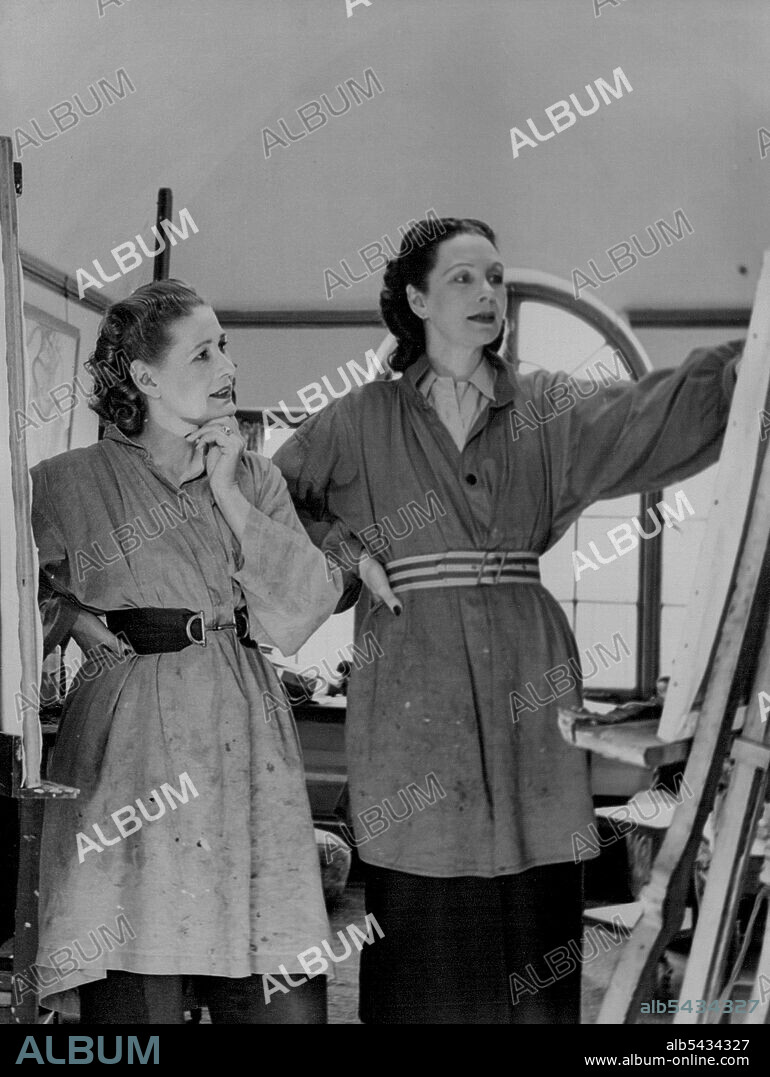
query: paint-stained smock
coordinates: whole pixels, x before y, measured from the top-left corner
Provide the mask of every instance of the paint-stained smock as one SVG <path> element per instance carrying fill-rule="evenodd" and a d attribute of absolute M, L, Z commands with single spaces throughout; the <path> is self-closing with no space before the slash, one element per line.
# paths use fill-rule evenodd
<path fill-rule="evenodd" d="M 132 657 L 79 680 L 67 698 L 48 777 L 82 790 L 79 799 L 47 801 L 41 855 L 39 973 L 49 995 L 104 976 L 106 968 L 145 973 L 244 977 L 259 972 L 302 971 L 296 956 L 329 936 L 317 855 L 296 730 L 289 709 L 271 706 L 266 722 L 263 693 L 283 699 L 274 668 L 258 648 L 245 648 L 230 630 L 209 633 L 207 647 L 191 646 L 177 652 Z M 204 612 L 207 623 L 232 623 L 234 606 L 247 605 L 252 638 L 292 654 L 335 608 L 342 587 L 300 524 L 279 471 L 265 459 L 247 452 L 237 471 L 238 486 L 252 507 L 240 545 L 215 505 L 205 470 L 178 488 L 153 463 L 147 451 L 110 426 L 101 443 L 58 456 L 33 468 L 33 529 L 39 550 L 44 631 L 49 650 L 67 636 L 80 606 L 97 613 L 130 607 L 183 607 Z M 127 807 L 118 818 L 127 833 L 123 838 L 112 815 Z M 45 1004 L 66 1009 L 66 1000 L 48 998 Z"/>
<path fill-rule="evenodd" d="M 382 563 L 398 558 L 467 549 L 530 551 L 542 556 L 592 502 L 665 487 L 703 470 L 718 458 L 735 380 L 735 367 L 742 343 L 693 352 L 679 369 L 653 371 L 637 382 L 581 383 L 580 396 L 564 373 L 513 374 L 492 352 L 488 356 L 496 368 L 495 399 L 475 423 L 461 452 L 417 385 L 429 366 L 423 356 L 398 380 L 373 382 L 353 391 L 307 419 L 274 457 L 314 541 L 329 527 L 334 534 L 373 540 L 371 551 Z M 426 589 L 400 592 L 403 614 L 396 618 L 383 603 L 364 598 L 356 605 L 356 644 L 365 657 L 351 673 L 346 728 L 351 807 L 360 857 L 373 865 L 428 876 L 494 876 L 573 859 L 572 835 L 593 822 L 587 754 L 565 744 L 557 727 L 557 702 L 512 713 L 510 695 L 536 685 L 541 699 L 552 695 L 544 675 L 560 664 L 580 662 L 575 640 L 562 608 L 541 583 Z M 362 639 L 371 632 L 382 655 Z M 576 703 L 576 691 L 558 701 Z"/>

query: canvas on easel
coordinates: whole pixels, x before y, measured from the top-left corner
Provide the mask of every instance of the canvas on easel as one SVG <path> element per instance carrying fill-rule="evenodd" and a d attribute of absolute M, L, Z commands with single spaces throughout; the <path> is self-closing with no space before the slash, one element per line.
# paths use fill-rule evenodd
<path fill-rule="evenodd" d="M 770 357 L 770 255 L 766 253 L 744 354 L 743 376 L 765 384 L 765 396 L 747 399 L 745 390 L 733 405 L 730 418 L 732 436 L 725 440 L 715 502 L 717 522 L 729 532 L 729 512 L 723 512 L 720 500 L 732 492 L 725 487 L 726 476 L 741 473 L 747 478 L 728 508 L 742 514 L 732 522 L 732 547 L 737 551 L 726 585 L 726 600 L 708 606 L 716 626 L 692 624 L 691 610 L 687 619 L 698 639 L 708 638 L 708 654 L 691 648 L 687 682 L 703 691 L 684 779 L 693 794 L 679 804 L 652 869 L 651 878 L 641 893 L 642 914 L 618 959 L 599 1017 L 599 1024 L 637 1021 L 641 1002 L 647 996 L 657 961 L 681 925 L 698 845 L 729 755 L 733 761 L 727 797 L 729 826 L 718 836 L 719 848 L 713 863 L 723 874 L 731 863 L 738 880 L 713 877 L 707 885 L 707 939 L 692 952 L 688 989 L 722 991 L 725 946 L 733 926 L 734 904 L 765 788 L 770 757 L 770 729 L 758 713 L 758 693 L 770 671 L 770 640 L 767 626 L 770 585 L 770 454 L 755 431 L 744 441 L 735 425 L 767 402 L 767 374 Z M 716 559 L 723 555 L 710 532 L 702 545 L 696 589 L 709 587 L 709 565 L 702 560 L 705 549 Z M 733 739 L 736 710 L 748 697 L 749 705 L 743 732 Z M 752 458 L 734 457 L 748 444 L 755 446 Z M 679 718 L 691 720 L 689 707 Z"/>
<path fill-rule="evenodd" d="M 0 791 L 19 800 L 19 856 L 13 953 L 13 986 L 27 973 L 35 960 L 37 948 L 37 899 L 39 880 L 39 853 L 44 801 L 59 797 L 76 799 L 78 789 L 45 780 L 42 775 L 42 734 L 36 698 L 41 676 L 42 632 L 37 606 L 38 563 L 31 525 L 31 489 L 25 437 L 19 437 L 15 417 L 26 408 L 25 342 L 16 199 L 20 191 L 20 171 L 14 168 L 12 139 L 0 135 L 0 482 L 10 501 L 0 521 L 0 734 L 12 738 L 10 773 L 0 775 Z M 35 1023 L 38 1012 L 36 993 L 12 1005 L 13 1019 L 20 1023 Z"/>
<path fill-rule="evenodd" d="M 734 392 L 717 471 L 706 531 L 699 551 L 693 584 L 657 735 L 664 741 L 680 740 L 693 734 L 703 693 L 703 682 L 712 660 L 720 622 L 724 617 L 751 500 L 757 457 L 765 436 L 761 416 L 767 400 L 770 383 L 770 297 L 767 293 L 767 255 L 752 314 L 747 343 Z"/>

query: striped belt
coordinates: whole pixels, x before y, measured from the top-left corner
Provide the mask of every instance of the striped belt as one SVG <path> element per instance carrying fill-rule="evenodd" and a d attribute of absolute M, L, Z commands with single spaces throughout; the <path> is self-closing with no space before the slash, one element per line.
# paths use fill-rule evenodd
<path fill-rule="evenodd" d="M 414 556 L 389 561 L 384 567 L 393 591 L 429 588 L 540 582 L 538 555 L 530 552 L 464 550 Z"/>

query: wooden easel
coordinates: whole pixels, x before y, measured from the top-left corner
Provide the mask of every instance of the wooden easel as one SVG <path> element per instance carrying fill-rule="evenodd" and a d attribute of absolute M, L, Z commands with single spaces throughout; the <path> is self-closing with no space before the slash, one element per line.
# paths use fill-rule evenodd
<path fill-rule="evenodd" d="M 42 831 L 43 803 L 47 798 L 76 798 L 79 790 L 41 779 L 42 733 L 38 714 L 26 707 L 22 716 L 19 735 L 14 736 L 11 775 L 0 775 L 0 792 L 19 800 L 20 840 L 13 960 L 13 976 L 28 974 L 36 959 L 38 930 L 37 905 L 40 839 Z M 8 382 L 0 390 L 7 393 L 9 416 L 26 410 L 23 304 L 16 200 L 21 191 L 21 168 L 14 169 L 12 139 L 0 135 L 0 236 L 4 277 L 5 333 L 7 359 L 5 376 Z M 20 691 L 28 697 L 31 685 L 38 685 L 40 678 L 37 597 L 37 565 L 32 537 L 30 489 L 25 440 L 14 436 L 12 422 L 9 427 L 9 453 L 16 540 L 16 569 L 19 610 L 18 628 L 21 665 Z M 16 1023 L 34 1023 L 38 1016 L 38 997 L 29 994 L 12 1010 Z"/>
<path fill-rule="evenodd" d="M 743 462 L 751 471 L 749 506 L 740 534 L 739 553 L 731 577 L 727 605 L 718 627 L 705 676 L 702 702 L 684 778 L 694 795 L 680 803 L 653 866 L 651 878 L 640 897 L 644 911 L 621 952 L 598 1019 L 599 1023 L 632 1023 L 639 1019 L 641 1004 L 650 999 L 655 968 L 667 944 L 681 926 L 696 853 L 728 755 L 732 764 L 727 793 L 722 808 L 711 867 L 680 999 L 719 1000 L 724 987 L 726 958 L 750 850 L 764 801 L 770 763 L 770 726 L 759 692 L 770 691 L 770 626 L 767 619 L 770 594 L 770 457 L 763 442 L 759 441 L 756 459 Z M 766 372 L 770 359 L 770 255 L 766 255 L 744 354 L 745 376 Z M 752 998 L 762 999 L 760 984 L 770 981 L 770 927 L 767 928 Z M 678 1023 L 718 1022 L 722 1012 L 678 1012 Z M 730 747 L 736 709 L 747 696 L 749 704 L 742 730 Z M 766 988 L 764 1002 L 750 1015 L 750 1023 L 770 1022 L 770 995 Z M 770 885 L 770 868 L 765 860 L 765 885 Z M 753 403 L 770 405 L 767 394 Z M 701 651 L 692 660 L 702 662 Z"/>

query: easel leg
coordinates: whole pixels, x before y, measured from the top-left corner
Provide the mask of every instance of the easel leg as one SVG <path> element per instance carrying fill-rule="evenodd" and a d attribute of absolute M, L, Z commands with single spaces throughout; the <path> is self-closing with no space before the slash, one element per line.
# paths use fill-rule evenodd
<path fill-rule="evenodd" d="M 680 998 L 718 1000 L 725 994 L 725 967 L 730 941 L 733 936 L 738 907 L 749 862 L 751 848 L 764 805 L 770 754 L 770 727 L 762 722 L 758 697 L 759 687 L 770 682 L 770 632 L 767 625 L 742 733 L 736 738 L 731 751 L 732 766 L 728 788 L 720 811 L 713 855 Z M 679 1010 L 674 1023 L 716 1023 L 719 1015 L 714 1012 L 690 1013 Z"/>
<path fill-rule="evenodd" d="M 14 1020 L 21 1024 L 32 1024 L 38 1021 L 38 995 L 33 967 L 37 958 L 38 935 L 38 904 L 40 844 L 42 832 L 44 800 L 20 799 L 19 803 L 20 825 L 19 868 L 18 872 L 12 990 L 12 1009 Z M 27 993 L 29 983 L 35 985 L 35 993 Z"/>
<path fill-rule="evenodd" d="M 767 912 L 763 942 L 751 997 L 759 1000 L 759 1005 L 752 1011 L 748 1013 L 745 1024 L 770 1024 L 770 906 Z M 766 889 L 770 891 L 770 833 L 765 840 L 765 858 L 764 865 L 760 878 L 760 882 Z"/>

